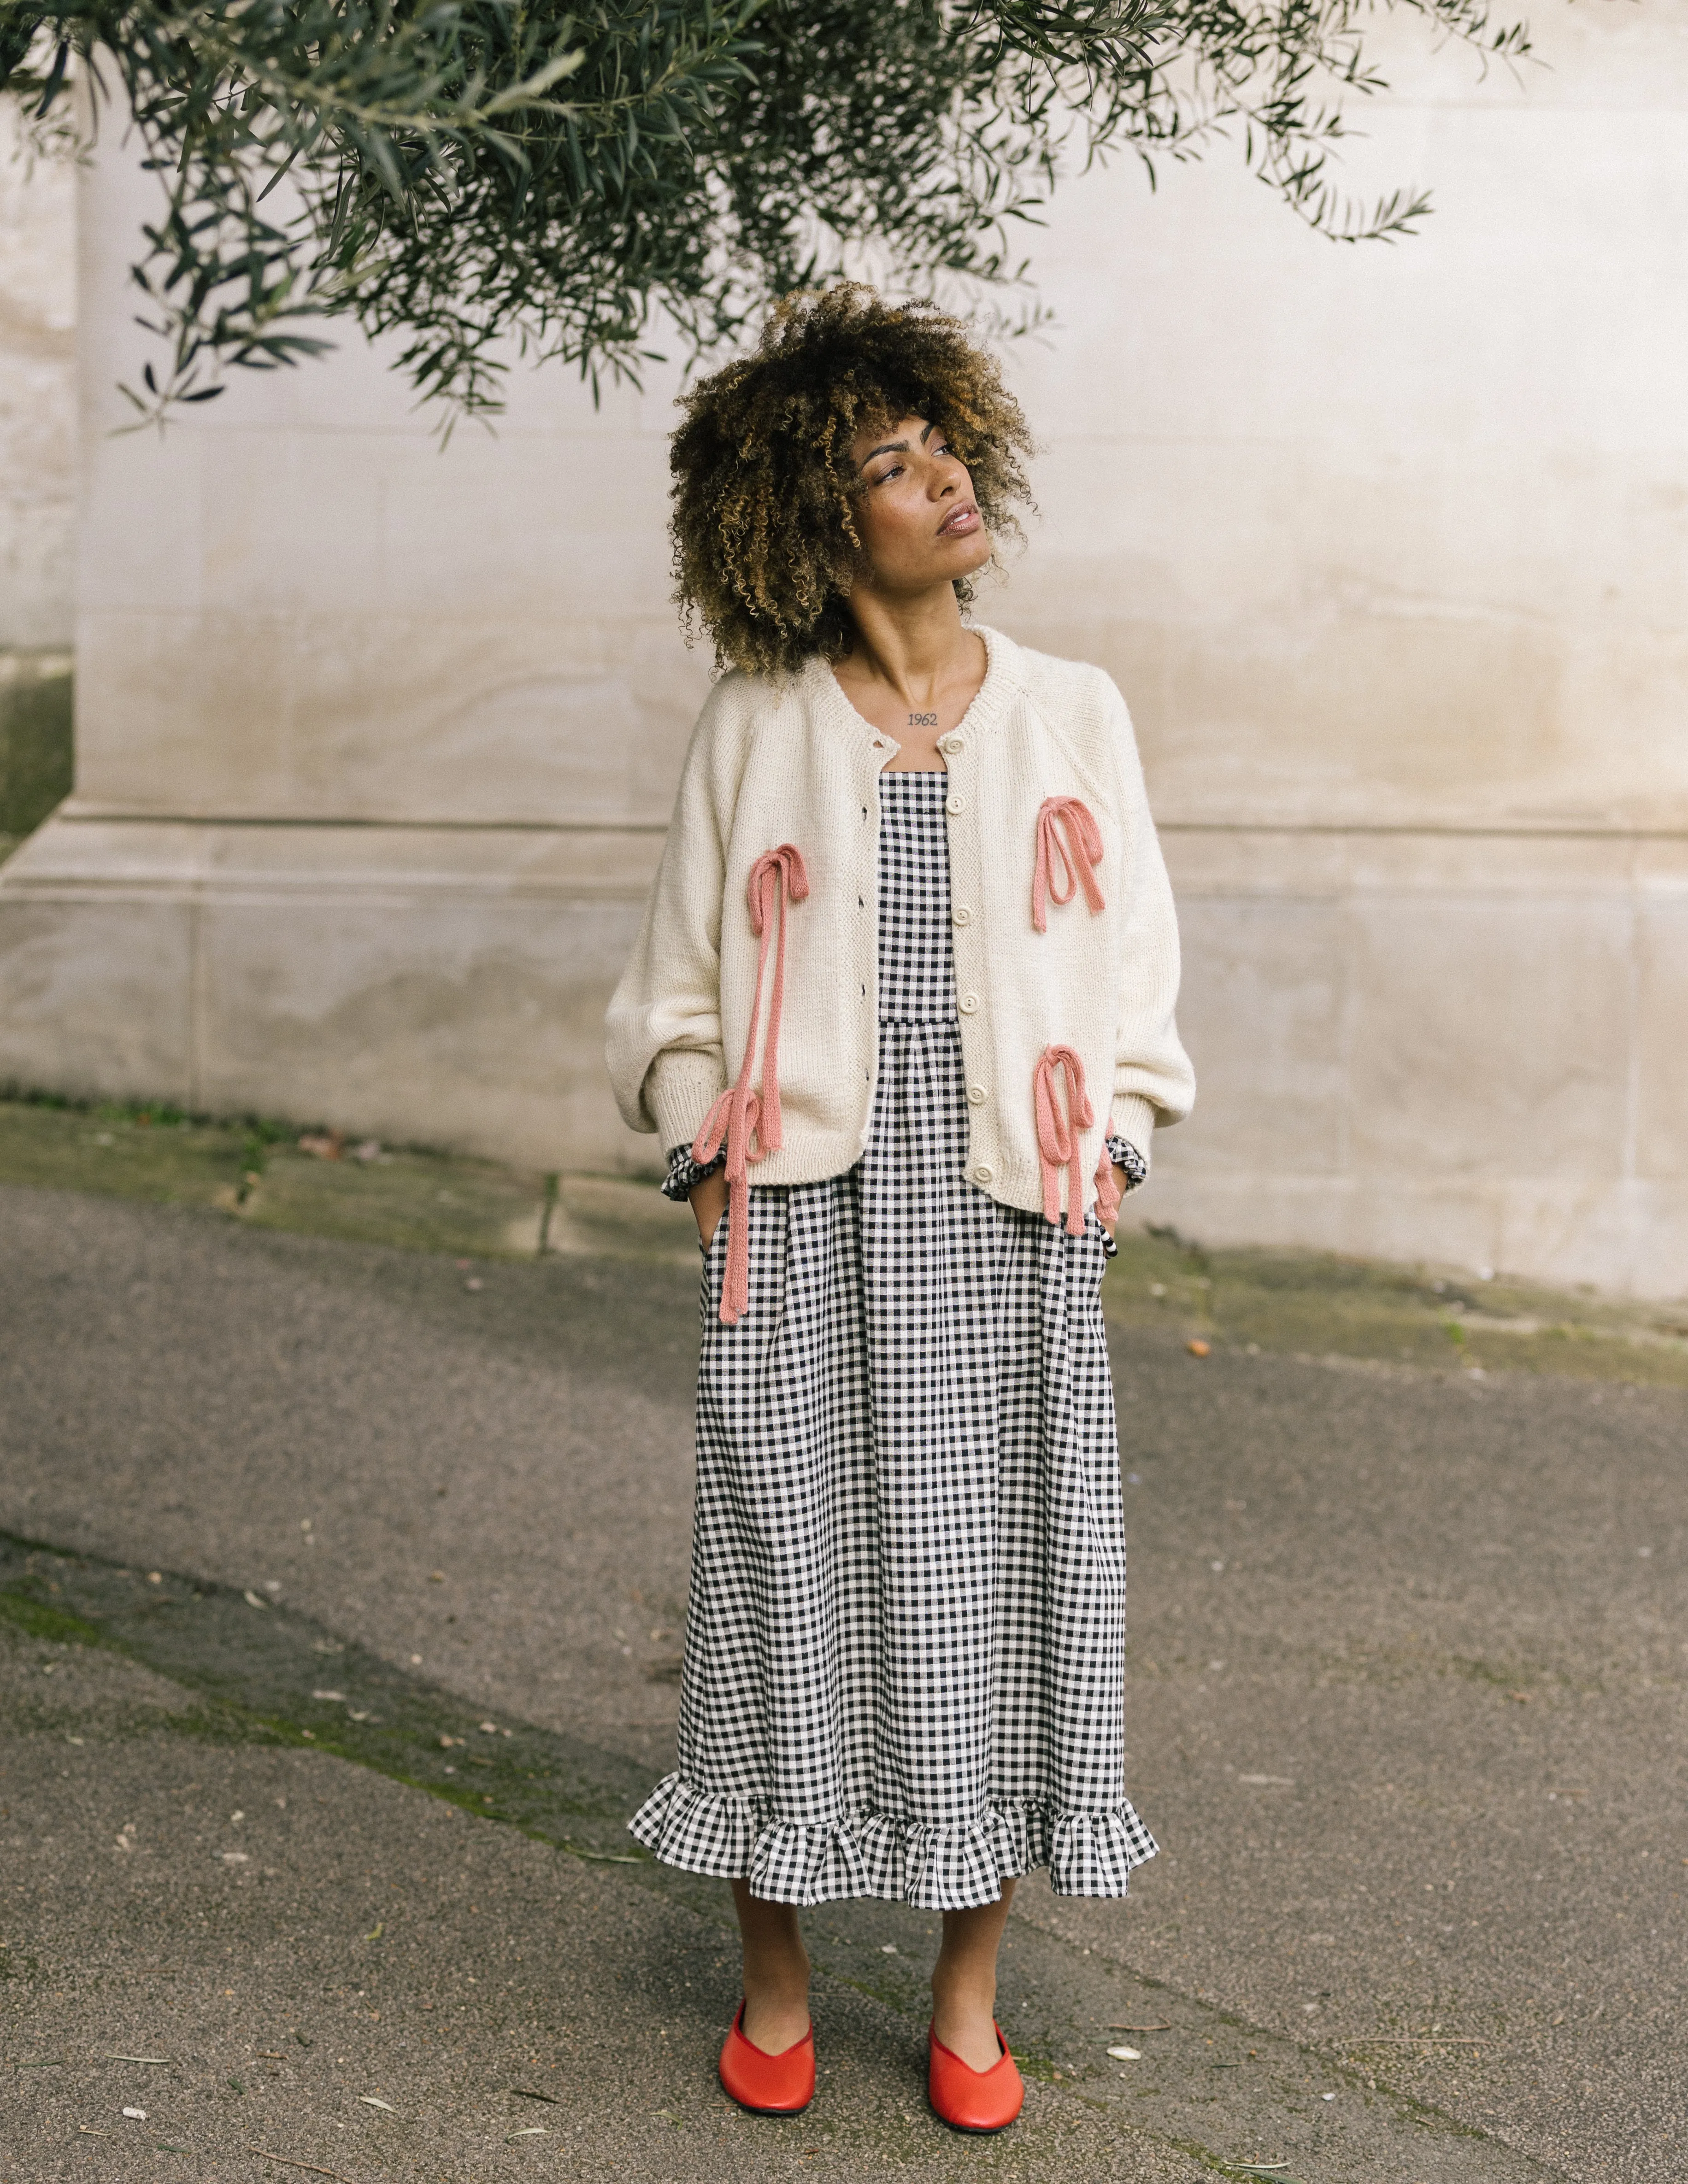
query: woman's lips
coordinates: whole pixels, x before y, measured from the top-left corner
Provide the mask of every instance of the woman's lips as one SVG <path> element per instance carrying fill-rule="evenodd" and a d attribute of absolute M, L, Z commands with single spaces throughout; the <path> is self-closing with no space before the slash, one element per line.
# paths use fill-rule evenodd
<path fill-rule="evenodd" d="M 962 535 L 978 529 L 980 525 L 980 516 L 975 505 L 968 504 L 955 510 L 939 527 L 939 535 Z"/>

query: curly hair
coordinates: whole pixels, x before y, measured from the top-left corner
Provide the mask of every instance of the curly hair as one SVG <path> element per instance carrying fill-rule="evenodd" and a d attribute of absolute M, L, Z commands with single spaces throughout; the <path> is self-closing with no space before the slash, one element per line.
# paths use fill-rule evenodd
<path fill-rule="evenodd" d="M 915 415 L 940 425 L 970 473 L 980 514 L 992 535 L 1018 534 L 1016 507 L 1031 505 L 1022 461 L 1033 444 L 1023 414 L 993 360 L 970 340 L 962 324 L 928 303 L 889 304 L 857 282 L 790 296 L 774 309 L 755 352 L 703 379 L 683 400 L 684 417 L 671 442 L 676 595 L 688 636 L 702 627 L 721 663 L 762 674 L 787 673 L 813 653 L 836 659 L 850 650 L 854 630 L 846 600 L 864 554 L 854 511 L 861 488 L 849 454 L 857 433 Z M 955 585 L 963 604 L 972 596 L 965 579 Z"/>

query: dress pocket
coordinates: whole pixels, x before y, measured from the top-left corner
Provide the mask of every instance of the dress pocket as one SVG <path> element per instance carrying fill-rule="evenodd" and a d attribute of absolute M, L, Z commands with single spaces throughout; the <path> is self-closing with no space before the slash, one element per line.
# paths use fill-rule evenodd
<path fill-rule="evenodd" d="M 706 1321 L 718 1311 L 724 1269 L 728 1213 L 724 1208 L 706 1245 L 699 1237 L 698 1245 L 701 1264 L 701 1303 Z"/>

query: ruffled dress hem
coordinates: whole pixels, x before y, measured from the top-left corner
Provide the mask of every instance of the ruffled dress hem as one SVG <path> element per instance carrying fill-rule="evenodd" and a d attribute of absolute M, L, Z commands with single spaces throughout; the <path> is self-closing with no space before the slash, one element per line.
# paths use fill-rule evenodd
<path fill-rule="evenodd" d="M 1004 1882 L 1046 1865 L 1055 1894 L 1123 1898 L 1131 1870 L 1157 1853 L 1156 1841 L 1128 1801 L 1100 1812 L 1068 1811 L 1037 1799 L 1001 1800 L 967 1821 L 929 1823 L 869 1810 L 836 1822 L 777 1821 L 764 1799 L 703 1790 L 677 1771 L 663 1780 L 628 1824 L 631 1834 L 660 1862 L 691 1872 L 726 1879 L 748 1877 L 755 1897 L 800 1907 L 866 1897 L 904 1902 L 914 1908 L 939 1911 L 977 1908 L 998 1900 Z"/>

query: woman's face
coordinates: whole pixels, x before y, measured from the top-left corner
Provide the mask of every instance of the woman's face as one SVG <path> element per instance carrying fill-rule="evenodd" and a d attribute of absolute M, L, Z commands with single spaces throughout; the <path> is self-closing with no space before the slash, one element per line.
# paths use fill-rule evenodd
<path fill-rule="evenodd" d="M 858 433 L 850 450 L 858 487 L 857 524 L 866 548 L 868 567 L 861 582 L 881 595 L 915 595 L 968 575 L 990 560 L 992 544 L 976 504 L 968 470 L 950 449 L 944 429 L 916 415 Z"/>

